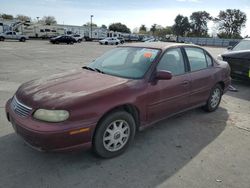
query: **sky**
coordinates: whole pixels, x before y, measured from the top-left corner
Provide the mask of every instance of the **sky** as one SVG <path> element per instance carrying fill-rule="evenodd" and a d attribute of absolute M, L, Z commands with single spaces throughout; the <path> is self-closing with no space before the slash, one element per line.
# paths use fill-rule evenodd
<path fill-rule="evenodd" d="M 93 22 L 100 26 L 104 24 L 108 26 L 112 23 L 120 22 L 127 25 L 132 31 L 137 27 L 138 29 L 141 24 L 145 24 L 149 29 L 154 24 L 158 24 L 164 26 L 170 26 L 174 24 L 175 17 L 179 14 L 189 17 L 194 11 L 207 11 L 213 16 L 217 16 L 220 10 L 225 10 L 229 8 L 235 9 L 239 9 L 247 14 L 248 20 L 246 24 L 246 28 L 242 30 L 242 36 L 250 35 L 250 0 L 123 0 L 125 1 L 117 0 L 0 0 L 0 13 L 6 13 L 15 15 L 22 14 L 29 16 L 35 19 L 39 16 L 40 20 L 43 16 L 54 16 L 59 24 L 78 25 L 82 25 L 90 21 L 90 15 L 93 15 Z M 209 23 L 210 33 L 211 33 L 214 27 L 212 22 Z"/>

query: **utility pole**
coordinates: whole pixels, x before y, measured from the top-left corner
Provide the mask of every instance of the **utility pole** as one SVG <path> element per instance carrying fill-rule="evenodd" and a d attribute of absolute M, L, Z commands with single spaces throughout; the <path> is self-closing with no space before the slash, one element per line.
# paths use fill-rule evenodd
<path fill-rule="evenodd" d="M 91 20 L 90 25 L 90 31 L 91 29 L 90 33 L 91 31 L 90 38 L 92 41 L 92 18 L 95 16 L 93 15 L 90 16 Z"/>

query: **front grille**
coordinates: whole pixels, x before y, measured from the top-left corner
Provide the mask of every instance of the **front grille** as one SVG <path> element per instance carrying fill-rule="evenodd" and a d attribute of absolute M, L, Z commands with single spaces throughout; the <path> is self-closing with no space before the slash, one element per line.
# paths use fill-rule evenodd
<path fill-rule="evenodd" d="M 31 113 L 32 110 L 33 109 L 23 104 L 17 100 L 16 96 L 14 96 L 11 102 L 11 108 L 15 113 L 19 115 L 19 116 L 26 117 Z"/>

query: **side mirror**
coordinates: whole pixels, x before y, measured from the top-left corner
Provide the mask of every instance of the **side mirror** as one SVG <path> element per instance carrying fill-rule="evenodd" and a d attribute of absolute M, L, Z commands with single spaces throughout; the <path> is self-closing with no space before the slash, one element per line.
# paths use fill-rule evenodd
<path fill-rule="evenodd" d="M 157 71 L 156 75 L 156 79 L 159 80 L 170 80 L 172 77 L 172 73 L 168 71 L 160 70 L 161 71 Z"/>
<path fill-rule="evenodd" d="M 233 47 L 232 46 L 228 46 L 227 48 L 228 50 L 232 50 Z"/>

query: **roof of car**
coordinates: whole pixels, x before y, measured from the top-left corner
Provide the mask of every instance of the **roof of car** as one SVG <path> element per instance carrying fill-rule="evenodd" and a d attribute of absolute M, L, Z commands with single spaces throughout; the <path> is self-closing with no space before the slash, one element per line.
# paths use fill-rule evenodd
<path fill-rule="evenodd" d="M 186 46 L 193 46 L 198 47 L 197 45 L 189 44 L 180 43 L 166 42 L 139 42 L 137 43 L 132 43 L 123 45 L 121 46 L 132 47 L 137 47 L 150 48 L 154 48 L 164 50 L 171 47 Z"/>

